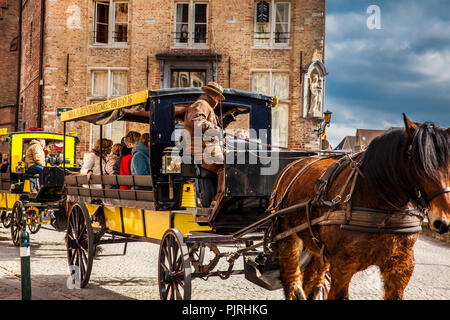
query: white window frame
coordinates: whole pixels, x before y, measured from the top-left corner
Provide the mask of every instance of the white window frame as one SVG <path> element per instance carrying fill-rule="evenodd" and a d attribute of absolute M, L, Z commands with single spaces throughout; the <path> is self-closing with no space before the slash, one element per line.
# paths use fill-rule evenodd
<path fill-rule="evenodd" d="M 128 80 L 129 68 L 114 68 L 96 67 L 87 69 L 91 76 L 91 84 L 90 95 L 87 99 L 87 103 L 90 104 L 94 101 L 99 101 L 111 99 L 122 95 L 112 95 L 113 77 L 113 73 L 116 71 L 123 71 L 127 72 L 127 77 L 125 95 L 128 93 Z M 107 96 L 94 95 L 94 72 L 98 72 L 100 71 L 107 72 Z M 112 123 L 104 126 L 103 134 L 106 139 L 111 139 L 112 135 Z M 90 140 L 89 138 L 90 149 L 92 149 L 94 145 L 95 141 L 93 141 L 94 137 L 94 130 L 98 130 L 96 125 L 90 124 Z M 126 126 L 124 126 L 124 130 L 123 134 L 125 134 Z"/>
<path fill-rule="evenodd" d="M 108 14 L 108 36 L 107 43 L 99 42 L 96 41 L 97 37 L 95 35 L 92 39 L 93 46 L 110 46 L 108 45 L 117 46 L 127 46 L 129 38 L 130 30 L 130 19 L 129 14 L 130 6 L 130 2 L 122 0 L 120 1 L 108 0 L 104 1 L 100 0 L 94 0 L 94 4 L 93 29 L 94 33 L 96 32 L 97 20 L 97 7 L 98 3 L 108 4 L 109 11 Z M 117 43 L 114 39 L 115 21 L 115 6 L 120 3 L 128 3 L 127 26 L 127 41 L 125 42 L 121 41 Z"/>
<path fill-rule="evenodd" d="M 191 48 L 198 48 L 203 49 L 208 48 L 209 32 L 208 24 L 209 14 L 209 1 L 207 0 L 198 1 L 192 0 L 188 0 L 184 1 L 175 1 L 174 10 L 173 33 L 173 48 L 182 48 L 186 47 Z M 195 4 L 206 4 L 206 39 L 205 43 L 194 43 L 195 23 Z M 177 14 L 177 4 L 188 4 L 188 43 L 181 43 L 177 42 L 177 20 L 176 22 Z"/>
<path fill-rule="evenodd" d="M 288 75 L 288 88 L 290 84 L 290 78 L 289 80 L 290 74 L 290 70 L 282 69 L 253 69 L 251 70 L 252 78 L 252 91 L 255 91 L 253 78 L 253 74 L 258 73 L 269 73 L 269 85 L 270 91 L 269 95 L 274 95 L 273 90 L 273 75 L 279 73 L 285 74 Z M 288 97 L 284 99 L 285 98 L 282 99 L 278 96 L 280 102 L 286 103 L 290 103 L 289 95 L 290 91 L 288 89 Z"/>
<path fill-rule="evenodd" d="M 112 98 L 120 96 L 121 95 L 112 95 L 113 76 L 113 72 L 118 71 L 127 71 L 126 91 L 125 95 L 128 91 L 128 74 L 129 68 L 111 68 L 97 67 L 93 67 L 88 69 L 91 75 L 91 85 L 90 96 L 87 100 L 105 100 L 112 99 Z M 107 88 L 107 94 L 106 96 L 100 95 L 94 95 L 94 72 L 98 72 L 100 71 L 107 72 L 107 82 L 108 80 Z"/>
<path fill-rule="evenodd" d="M 269 16 L 269 26 L 270 38 L 268 43 L 257 43 L 255 37 L 257 30 L 257 21 L 256 23 L 257 15 L 257 3 L 261 0 L 254 0 L 254 23 L 253 44 L 253 48 L 271 48 L 269 49 L 277 48 L 281 48 L 283 49 L 290 48 L 291 34 L 290 35 L 291 21 L 291 3 L 286 1 L 265 0 L 270 3 Z M 275 43 L 276 18 L 276 14 L 275 3 L 284 4 L 288 4 L 288 28 L 287 33 L 288 31 L 289 36 L 286 43 Z"/>
<path fill-rule="evenodd" d="M 273 96 L 274 94 L 274 88 L 273 84 L 274 80 L 273 79 L 273 75 L 279 73 L 286 74 L 288 77 L 288 94 L 287 98 L 283 98 L 277 97 L 278 98 L 280 103 L 287 104 L 288 106 L 288 111 L 287 109 L 288 116 L 286 126 L 287 130 L 286 143 L 285 145 L 278 145 L 281 147 L 288 147 L 289 141 L 289 116 L 290 92 L 289 88 L 290 84 L 290 72 L 289 70 L 275 69 L 253 69 L 251 70 L 252 78 L 251 76 L 252 82 L 252 91 L 255 91 L 254 74 L 257 73 L 269 73 L 269 85 L 270 93 L 269 91 L 268 95 Z M 272 138 L 272 144 L 274 144 L 274 142 Z M 273 109 L 272 111 L 272 116 L 273 114 Z M 273 133 L 272 136 L 273 137 Z"/>

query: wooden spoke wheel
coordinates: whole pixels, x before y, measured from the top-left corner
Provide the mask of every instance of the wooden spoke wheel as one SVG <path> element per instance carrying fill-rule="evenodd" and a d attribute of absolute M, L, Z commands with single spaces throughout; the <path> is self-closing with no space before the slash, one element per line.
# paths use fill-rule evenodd
<path fill-rule="evenodd" d="M 5 228 L 9 228 L 11 224 L 12 218 L 12 212 L 10 211 L 4 211 L 3 214 L 3 225 Z"/>
<path fill-rule="evenodd" d="M 187 246 L 184 244 L 183 237 L 180 231 L 176 229 L 167 230 L 162 239 L 160 247 L 158 265 L 158 275 L 160 296 L 162 300 L 190 300 L 191 296 L 191 266 Z"/>
<path fill-rule="evenodd" d="M 23 217 L 25 213 L 25 209 L 23 203 L 20 201 L 16 201 L 12 209 L 11 216 L 11 220 L 10 224 L 12 241 L 15 246 L 20 246 L 21 234 L 22 231 L 24 226 L 23 225 Z"/>
<path fill-rule="evenodd" d="M 69 212 L 66 236 L 66 244 L 69 268 L 71 273 L 73 284 L 78 285 L 82 288 L 86 286 L 90 278 L 95 250 L 93 240 L 94 236 L 88 211 L 85 204 L 75 203 Z"/>
<path fill-rule="evenodd" d="M 31 234 L 35 234 L 36 233 L 40 230 L 41 226 L 40 222 L 42 222 L 42 217 L 38 209 L 32 208 L 31 207 L 26 210 L 27 217 L 29 222 L 28 227 Z"/>

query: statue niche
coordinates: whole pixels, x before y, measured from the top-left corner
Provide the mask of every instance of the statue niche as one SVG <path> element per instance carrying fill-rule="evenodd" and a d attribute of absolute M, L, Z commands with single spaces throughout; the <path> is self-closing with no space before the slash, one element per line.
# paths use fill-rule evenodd
<path fill-rule="evenodd" d="M 322 118 L 324 115 L 324 109 L 323 111 L 325 77 L 327 73 L 323 64 L 319 61 L 315 61 L 306 67 L 305 73 L 303 75 L 303 118 Z"/>

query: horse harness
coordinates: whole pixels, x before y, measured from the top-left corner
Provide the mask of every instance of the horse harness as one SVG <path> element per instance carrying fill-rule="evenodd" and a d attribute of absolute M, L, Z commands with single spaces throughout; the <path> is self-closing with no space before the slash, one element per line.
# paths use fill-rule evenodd
<path fill-rule="evenodd" d="M 319 161 L 331 158 L 336 156 L 319 157 L 310 162 L 299 170 L 277 202 L 275 203 L 277 188 L 273 192 L 270 199 L 269 211 L 271 215 L 277 216 L 279 212 L 284 214 L 306 208 L 307 222 L 275 235 L 272 239 L 275 243 L 291 235 L 308 229 L 313 241 L 320 251 L 323 264 L 325 247 L 320 238 L 313 230 L 313 226 L 340 225 L 340 229 L 373 233 L 413 234 L 421 231 L 421 226 L 427 210 L 417 210 L 413 208 L 402 210 L 393 210 L 389 211 L 371 208 L 352 207 L 352 198 L 358 177 L 363 175 L 359 168 L 362 162 L 356 160 L 361 153 L 351 156 L 345 155 L 331 165 L 327 169 L 315 183 L 315 197 L 306 202 L 278 210 L 284 199 L 296 179 L 308 168 Z M 350 165 L 351 171 L 344 184 L 336 197 L 332 201 L 325 199 L 333 183 L 342 171 Z M 426 202 L 439 195 L 450 191 L 450 187 L 439 190 L 426 198 Z M 314 209 L 328 211 L 315 219 L 311 219 L 311 213 Z M 278 187 L 282 176 L 296 164 L 305 159 L 299 159 L 286 168 L 281 174 L 277 186 Z M 345 191 L 350 185 L 350 189 L 343 202 L 343 209 L 337 209 L 337 205 L 341 203 Z"/>

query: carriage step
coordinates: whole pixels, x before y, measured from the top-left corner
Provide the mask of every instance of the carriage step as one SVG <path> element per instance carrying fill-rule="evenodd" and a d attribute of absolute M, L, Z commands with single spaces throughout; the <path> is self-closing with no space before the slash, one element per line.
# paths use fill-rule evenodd
<path fill-rule="evenodd" d="M 194 213 L 195 221 L 198 223 L 205 223 L 209 222 L 210 214 L 211 216 L 212 209 L 208 208 L 197 208 L 196 212 Z"/>

